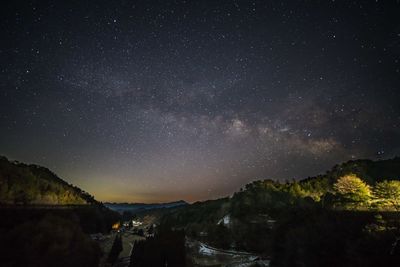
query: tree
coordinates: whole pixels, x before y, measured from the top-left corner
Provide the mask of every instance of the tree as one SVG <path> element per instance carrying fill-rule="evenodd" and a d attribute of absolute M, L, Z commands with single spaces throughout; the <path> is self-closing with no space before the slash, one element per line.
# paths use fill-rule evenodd
<path fill-rule="evenodd" d="M 101 249 L 95 241 L 91 240 L 89 236 L 83 232 L 78 222 L 70 218 L 52 215 L 47 211 L 48 214 L 40 218 L 29 218 L 33 215 L 25 215 L 27 220 L 20 224 L 21 217 L 14 215 L 15 225 L 9 228 L 5 228 L 1 227 L 0 250 L 0 258 L 1 266 L 38 266 L 77 267 L 81 266 L 94 267 L 99 266 L 99 262 L 101 255 Z M 7 213 L 8 215 L 15 214 L 15 212 Z"/>
<path fill-rule="evenodd" d="M 378 206 L 379 205 L 386 206 L 390 206 L 396 210 L 400 210 L 400 181 L 394 181 L 396 180 L 386 181 L 388 180 L 381 182 L 377 183 L 373 190 L 374 196 L 376 198 Z"/>
<path fill-rule="evenodd" d="M 120 253 L 123 249 L 122 240 L 122 238 L 120 234 L 117 234 L 115 238 L 110 252 L 108 257 L 107 262 L 111 263 L 113 265 L 116 261 L 117 260 Z"/>
<path fill-rule="evenodd" d="M 351 202 L 366 202 L 370 199 L 371 195 L 371 191 L 369 186 L 358 177 L 354 174 L 348 174 L 339 178 L 337 182 L 334 184 L 334 188 L 337 194 L 338 194 L 345 200 Z"/>

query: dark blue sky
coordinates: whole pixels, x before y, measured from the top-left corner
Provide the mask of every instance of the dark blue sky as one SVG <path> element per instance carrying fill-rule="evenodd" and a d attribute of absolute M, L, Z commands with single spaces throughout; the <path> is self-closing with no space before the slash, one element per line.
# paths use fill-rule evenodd
<path fill-rule="evenodd" d="M 134 201 L 149 202 L 182 199 L 190 201 L 227 196 L 251 180 L 258 179 L 298 179 L 317 174 L 337 163 L 356 158 L 384 158 L 400 155 L 400 64 L 400 1 L 89 1 L 14 1 L 1 9 L 0 76 L 0 153 L 12 159 L 45 165 L 67 180 L 90 192 L 102 201 Z"/>

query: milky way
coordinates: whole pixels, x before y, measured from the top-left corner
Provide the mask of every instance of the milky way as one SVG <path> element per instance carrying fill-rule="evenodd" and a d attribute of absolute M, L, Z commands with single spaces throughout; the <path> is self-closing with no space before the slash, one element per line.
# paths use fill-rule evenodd
<path fill-rule="evenodd" d="M 131 201 L 154 202 L 181 199 L 192 201 L 227 196 L 252 180 L 269 178 L 284 181 L 315 175 L 343 161 L 361 158 L 375 159 L 392 157 L 400 154 L 400 18 L 400 5 L 398 1 L 188 1 L 39 1 L 16 1 L 1 9 L 0 76 L 0 154 L 21 161 L 45 165 L 69 182 L 81 187 L 103 201 Z"/>

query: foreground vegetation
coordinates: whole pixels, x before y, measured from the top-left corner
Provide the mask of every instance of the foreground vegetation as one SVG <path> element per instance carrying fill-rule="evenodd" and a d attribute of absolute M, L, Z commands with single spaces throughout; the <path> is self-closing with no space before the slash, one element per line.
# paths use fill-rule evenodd
<path fill-rule="evenodd" d="M 49 214 L 41 218 L 26 221 L 11 228 L 0 228 L 0 250 L 1 248 L 0 258 L 1 266 L 63 266 L 67 267 L 72 266 L 98 266 L 101 252 L 97 244 L 88 237 L 77 224 L 72 221 L 62 217 Z"/>
<path fill-rule="evenodd" d="M 97 243 L 92 240 L 88 234 L 93 233 L 105 233 L 110 231 L 112 224 L 120 219 L 119 214 L 110 210 L 87 193 L 80 189 L 67 183 L 44 167 L 8 161 L 5 157 L 0 157 L 0 260 L 0 266 L 98 266 L 102 252 Z"/>
<path fill-rule="evenodd" d="M 263 257 L 271 259 L 271 266 L 396 266 L 400 258 L 400 215 L 398 211 L 400 198 L 400 157 L 395 159 L 374 162 L 367 160 L 352 161 L 336 166 L 326 174 L 302 180 L 282 183 L 271 180 L 257 181 L 249 184 L 229 198 L 193 204 L 164 216 L 163 223 L 185 230 L 187 236 L 224 249 L 237 249 L 257 253 Z"/>
<path fill-rule="evenodd" d="M 197 266 L 191 257 L 184 248 L 188 240 L 228 251 L 246 251 L 257 256 L 259 262 L 268 262 L 273 266 L 397 266 L 400 261 L 400 157 L 390 160 L 374 161 L 364 160 L 352 161 L 336 166 L 325 174 L 298 181 L 279 182 L 272 180 L 254 181 L 230 197 L 155 211 L 159 222 L 154 234 L 136 243 L 131 256 L 130 266 Z M 109 232 L 112 224 L 120 219 L 119 215 L 111 211 L 83 191 L 63 181 L 45 168 L 13 162 L 0 158 L 0 176 L 1 186 L 0 211 L 2 215 L 0 222 L 0 262 L 2 266 L 98 266 L 101 255 L 100 247 L 88 237 L 88 233 Z M 106 255 L 108 263 L 115 263 L 122 248 L 121 236 L 117 235 L 110 255 Z M 55 194 L 54 201 L 48 202 L 50 194 Z"/>

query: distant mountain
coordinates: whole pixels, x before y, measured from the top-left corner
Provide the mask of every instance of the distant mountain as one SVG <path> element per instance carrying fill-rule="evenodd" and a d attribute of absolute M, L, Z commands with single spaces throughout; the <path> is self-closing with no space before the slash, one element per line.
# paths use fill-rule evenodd
<path fill-rule="evenodd" d="M 139 203 L 104 203 L 105 206 L 112 210 L 122 213 L 126 211 L 128 212 L 135 213 L 143 211 L 166 208 L 174 208 L 176 207 L 188 205 L 188 203 L 182 200 L 178 201 L 165 203 L 155 203 L 151 204 Z"/>
<path fill-rule="evenodd" d="M 0 204 L 7 205 L 81 205 L 94 204 L 98 203 L 91 195 L 75 186 L 64 181 L 48 169 L 44 167 L 36 165 L 29 165 L 15 161 L 10 161 L 5 157 L 0 157 Z"/>

